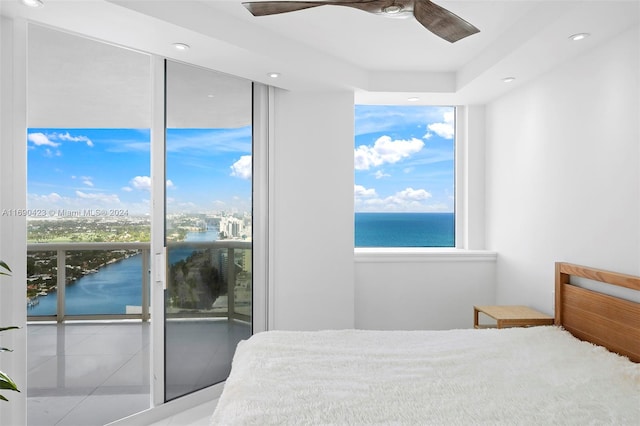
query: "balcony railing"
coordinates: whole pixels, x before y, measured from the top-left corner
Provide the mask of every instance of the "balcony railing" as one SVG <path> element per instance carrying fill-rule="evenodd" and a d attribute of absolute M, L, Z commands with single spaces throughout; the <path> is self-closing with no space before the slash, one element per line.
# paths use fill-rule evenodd
<path fill-rule="evenodd" d="M 37 252 L 55 252 L 57 260 L 56 266 L 56 311 L 54 315 L 28 315 L 28 321 L 53 321 L 62 322 L 66 320 L 125 319 L 139 319 L 143 321 L 148 321 L 151 315 L 149 307 L 150 272 L 150 243 L 146 242 L 98 242 L 94 243 L 29 243 L 26 250 L 30 253 Z M 67 264 L 66 260 L 68 252 L 91 251 L 116 251 L 115 250 L 140 251 L 142 264 L 140 277 L 141 307 L 140 312 L 127 312 L 123 314 L 113 314 L 95 313 L 76 315 L 70 315 L 66 313 L 66 288 L 69 284 L 67 278 Z M 219 240 L 211 242 L 178 242 L 168 244 L 169 258 L 172 250 L 181 249 L 191 249 L 195 251 L 215 250 L 224 252 L 225 261 L 223 266 L 219 261 L 219 266 L 225 269 L 220 271 L 227 288 L 227 299 L 224 307 L 219 306 L 215 309 L 174 309 L 175 312 L 167 314 L 171 317 L 189 318 L 198 317 L 225 317 L 243 320 L 249 320 L 251 312 L 250 299 L 248 306 L 237 306 L 237 291 L 250 291 L 251 285 L 238 285 L 237 274 L 238 266 L 236 262 L 236 249 L 251 251 L 251 242 L 231 240 Z M 250 277 L 250 264 L 248 271 Z"/>

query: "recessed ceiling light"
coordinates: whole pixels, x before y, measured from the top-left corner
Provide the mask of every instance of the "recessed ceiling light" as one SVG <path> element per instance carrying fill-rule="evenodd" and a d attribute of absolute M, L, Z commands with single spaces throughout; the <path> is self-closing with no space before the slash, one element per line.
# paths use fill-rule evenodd
<path fill-rule="evenodd" d="M 576 33 L 578 34 L 574 34 L 569 37 L 572 41 L 579 41 L 584 39 L 590 36 L 590 34 L 588 33 Z"/>
<path fill-rule="evenodd" d="M 36 8 L 43 7 L 44 5 L 43 1 L 41 0 L 21 0 L 21 2 L 25 5 L 29 7 Z"/>
<path fill-rule="evenodd" d="M 420 100 L 420 98 L 415 96 L 414 97 L 410 97 L 406 99 L 410 102 L 416 102 Z"/>
<path fill-rule="evenodd" d="M 208 94 L 207 97 L 209 98 L 213 98 L 216 96 L 213 94 Z"/>
<path fill-rule="evenodd" d="M 515 77 L 506 77 L 501 80 L 505 83 L 510 83 L 514 81 L 515 81 Z"/>
<path fill-rule="evenodd" d="M 275 72 L 271 72 L 267 74 L 269 77 L 274 78 L 278 78 L 280 75 L 280 73 Z"/>
<path fill-rule="evenodd" d="M 191 47 L 187 44 L 183 43 L 174 43 L 173 45 L 176 50 L 185 51 L 189 49 Z"/>

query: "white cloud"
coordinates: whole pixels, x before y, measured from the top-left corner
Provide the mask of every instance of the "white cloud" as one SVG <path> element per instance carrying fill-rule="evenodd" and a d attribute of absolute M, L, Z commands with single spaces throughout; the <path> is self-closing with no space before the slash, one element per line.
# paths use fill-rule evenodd
<path fill-rule="evenodd" d="M 53 142 L 48 136 L 42 133 L 30 133 L 26 138 L 37 146 L 46 146 L 57 147 L 61 144 L 59 143 Z"/>
<path fill-rule="evenodd" d="M 62 196 L 55 192 L 45 195 L 29 194 L 29 200 L 31 205 L 35 201 L 39 207 L 43 202 L 45 206 L 49 204 L 55 204 L 63 200 Z"/>
<path fill-rule="evenodd" d="M 52 193 L 47 196 L 47 200 L 53 203 L 55 203 L 61 200 L 62 200 L 62 198 L 59 194 L 54 192 L 55 193 Z"/>
<path fill-rule="evenodd" d="M 94 187 L 94 183 L 92 182 L 92 178 L 90 177 L 82 177 L 83 184 L 90 187 Z"/>
<path fill-rule="evenodd" d="M 122 188 L 123 191 L 130 192 L 134 189 L 145 191 L 151 191 L 151 178 L 148 176 L 137 176 L 129 181 L 130 186 L 126 186 Z M 171 180 L 166 180 L 166 189 L 176 187 Z"/>
<path fill-rule="evenodd" d="M 244 179 L 251 179 L 252 173 L 252 155 L 244 155 L 246 156 L 241 156 L 239 160 L 237 161 L 230 167 L 232 171 L 230 175 Z"/>
<path fill-rule="evenodd" d="M 46 146 L 57 147 L 61 145 L 61 143 L 56 141 L 81 142 L 86 143 L 88 147 L 93 147 L 94 143 L 86 136 L 72 136 L 69 132 L 63 133 L 55 133 L 46 134 L 38 132 L 36 133 L 31 133 L 27 135 L 27 139 L 37 146 Z"/>
<path fill-rule="evenodd" d="M 44 155 L 46 157 L 50 158 L 55 156 L 58 157 L 62 155 L 62 154 L 59 150 L 55 150 L 55 152 L 48 148 L 45 148 Z"/>
<path fill-rule="evenodd" d="M 137 176 L 132 179 L 129 182 L 131 186 L 135 189 L 149 191 L 151 190 L 151 178 L 148 176 Z"/>
<path fill-rule="evenodd" d="M 62 134 L 53 134 L 53 137 L 56 139 L 73 142 L 85 142 L 89 147 L 93 147 L 94 145 L 92 141 L 86 136 L 71 136 L 69 132 Z"/>
<path fill-rule="evenodd" d="M 75 191 L 75 195 L 79 198 L 85 200 L 89 200 L 95 202 L 106 204 L 120 204 L 120 199 L 116 194 L 94 193 L 87 193 L 80 191 Z"/>
<path fill-rule="evenodd" d="M 415 212 L 444 211 L 447 207 L 441 204 L 432 205 L 426 202 L 432 198 L 432 194 L 423 189 L 419 189 L 407 188 L 383 199 L 376 196 L 375 191 L 373 196 L 370 195 L 364 187 L 361 187 L 360 195 L 356 189 L 355 199 L 356 211 L 391 212 Z M 369 196 L 362 195 L 367 193 Z"/>
<path fill-rule="evenodd" d="M 424 147 L 424 142 L 418 139 L 414 138 L 410 140 L 393 140 L 388 136 L 382 136 L 376 140 L 373 146 L 362 145 L 355 149 L 354 156 L 355 170 L 365 170 L 385 164 L 393 164 L 418 152 Z"/>
<path fill-rule="evenodd" d="M 432 196 L 429 192 L 423 189 L 414 190 L 413 188 L 406 188 L 405 190 L 398 192 L 395 196 L 398 201 L 419 201 L 428 199 Z"/>
<path fill-rule="evenodd" d="M 378 170 L 374 175 L 374 176 L 376 179 L 380 179 L 385 177 L 389 177 L 392 176 L 380 170 Z"/>
<path fill-rule="evenodd" d="M 448 139 L 453 139 L 455 134 L 455 128 L 454 111 L 448 111 L 443 114 L 443 122 L 432 123 L 427 126 L 428 130 L 434 133 L 443 138 Z M 431 133 L 427 133 L 424 137 L 426 140 L 432 136 Z"/>
<path fill-rule="evenodd" d="M 77 211 L 81 212 L 88 210 L 99 208 L 112 208 L 127 209 L 130 215 L 148 214 L 150 209 L 150 203 L 148 198 L 141 197 L 139 200 L 132 202 L 123 202 L 117 195 L 113 194 L 100 193 L 96 191 L 82 191 L 80 190 L 68 195 L 61 195 L 55 191 L 47 194 L 41 194 L 31 193 L 27 194 L 29 209 L 44 209 L 49 216 L 54 215 L 59 215 L 62 209 Z"/>
<path fill-rule="evenodd" d="M 354 185 L 354 193 L 356 198 L 361 197 L 373 197 L 377 195 L 375 189 L 371 188 L 372 189 L 368 189 L 363 186 L 359 185 Z"/>

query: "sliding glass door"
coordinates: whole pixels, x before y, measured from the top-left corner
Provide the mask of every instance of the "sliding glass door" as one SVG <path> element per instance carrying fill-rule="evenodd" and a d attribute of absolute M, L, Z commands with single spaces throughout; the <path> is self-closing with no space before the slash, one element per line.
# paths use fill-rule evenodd
<path fill-rule="evenodd" d="M 166 130 L 165 239 L 167 263 L 165 301 L 165 401 L 170 400 L 225 380 L 228 375 L 237 343 L 251 335 L 252 323 L 252 85 L 250 81 L 181 63 L 166 61 Z"/>
<path fill-rule="evenodd" d="M 121 378 L 135 395 L 129 397 L 125 410 L 111 410 L 104 422 L 148 408 L 150 392 L 153 406 L 226 380 L 237 343 L 266 328 L 267 154 L 268 88 L 240 78 L 31 24 L 29 24 L 28 65 L 27 194 L 29 212 L 42 211 L 42 217 L 27 217 L 29 243 L 26 264 L 28 272 L 27 302 L 29 320 L 110 320 L 110 327 L 129 325 L 142 329 L 142 340 L 110 346 L 110 353 L 93 356 L 99 345 L 83 346 L 82 354 L 112 377 L 100 387 L 114 387 Z M 58 357 L 39 366 L 29 361 L 29 392 L 63 395 L 80 373 L 65 366 L 58 338 Z M 49 353 L 56 353 L 40 333 L 28 341 Z M 49 408 L 37 407 L 29 400 L 29 416 L 36 419 Z M 111 339 L 110 328 L 102 325 L 96 339 Z M 143 324 L 119 323 L 118 319 L 139 319 Z M 101 377 L 89 368 L 90 383 Z M 123 363 L 111 364 L 111 354 Z M 57 371 L 51 383 L 48 371 Z M 136 356 L 122 358 L 134 349 Z"/>

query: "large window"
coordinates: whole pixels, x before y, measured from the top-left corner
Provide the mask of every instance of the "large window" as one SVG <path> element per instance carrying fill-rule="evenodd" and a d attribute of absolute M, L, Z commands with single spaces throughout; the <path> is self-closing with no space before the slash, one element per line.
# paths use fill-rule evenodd
<path fill-rule="evenodd" d="M 455 107 L 355 105 L 355 188 L 355 247 L 455 247 Z"/>

